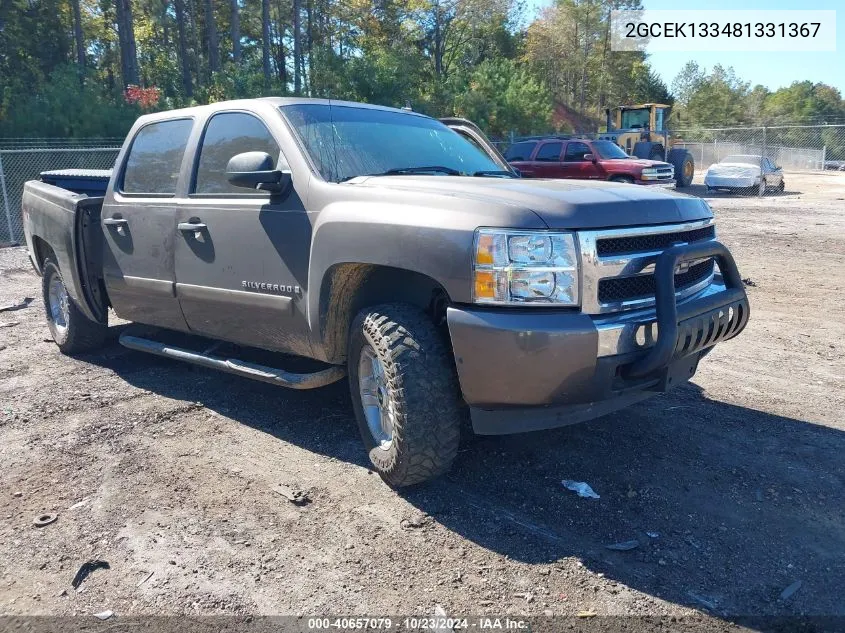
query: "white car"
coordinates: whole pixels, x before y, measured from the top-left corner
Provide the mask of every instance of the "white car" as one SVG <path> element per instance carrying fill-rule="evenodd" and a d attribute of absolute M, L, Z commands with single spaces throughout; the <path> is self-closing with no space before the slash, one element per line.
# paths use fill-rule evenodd
<path fill-rule="evenodd" d="M 743 190 L 759 189 L 762 185 L 765 188 L 773 188 L 779 191 L 783 191 L 785 186 L 782 169 L 774 165 L 769 158 L 758 155 L 731 155 L 724 158 L 718 163 L 710 166 L 705 175 L 704 183 L 708 191 L 714 189 Z"/>

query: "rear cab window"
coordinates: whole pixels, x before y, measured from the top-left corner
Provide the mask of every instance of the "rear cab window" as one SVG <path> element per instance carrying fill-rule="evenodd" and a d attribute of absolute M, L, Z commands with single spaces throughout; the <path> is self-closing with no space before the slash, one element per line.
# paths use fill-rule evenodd
<path fill-rule="evenodd" d="M 125 194 L 160 196 L 175 196 L 182 162 L 193 125 L 193 118 L 178 119 L 157 121 L 146 125 L 139 130 L 133 140 L 126 159 L 122 177 L 120 191 Z"/>
<path fill-rule="evenodd" d="M 564 145 L 560 142 L 550 142 L 548 143 L 544 143 L 539 149 L 535 158 L 535 161 L 546 162 L 556 162 L 560 161 L 561 152 Z"/>
<path fill-rule="evenodd" d="M 521 141 L 510 146 L 505 153 L 505 159 L 510 162 L 515 161 L 528 161 L 530 158 L 537 144 L 537 141 Z"/>
<path fill-rule="evenodd" d="M 280 147 L 264 123 L 255 115 L 244 112 L 219 112 L 210 118 L 200 144 L 192 193 L 210 195 L 268 195 L 261 192 L 251 192 L 243 188 L 231 184 L 226 177 L 226 170 L 229 160 L 237 154 L 248 152 L 263 152 L 273 157 L 275 167 L 280 163 Z"/>

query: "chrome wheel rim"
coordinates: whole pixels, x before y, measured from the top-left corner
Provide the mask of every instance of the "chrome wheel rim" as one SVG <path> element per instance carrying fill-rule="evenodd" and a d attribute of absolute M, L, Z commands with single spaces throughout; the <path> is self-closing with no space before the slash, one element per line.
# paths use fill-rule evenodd
<path fill-rule="evenodd" d="M 66 289 L 60 278 L 54 274 L 50 281 L 48 289 L 48 301 L 51 320 L 58 334 L 62 336 L 67 329 L 69 321 L 69 301 Z"/>
<path fill-rule="evenodd" d="M 361 403 L 369 431 L 376 445 L 383 450 L 388 450 L 392 444 L 394 430 L 395 406 L 388 387 L 383 365 L 379 359 L 374 349 L 369 345 L 365 345 L 361 350 L 358 367 L 358 378 Z"/>

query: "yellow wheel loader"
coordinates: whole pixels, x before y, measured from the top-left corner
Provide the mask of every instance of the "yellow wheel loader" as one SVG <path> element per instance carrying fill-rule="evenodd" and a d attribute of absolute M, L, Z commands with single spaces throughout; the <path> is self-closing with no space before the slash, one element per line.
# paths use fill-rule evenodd
<path fill-rule="evenodd" d="M 615 143 L 630 155 L 640 158 L 665 161 L 673 164 L 677 188 L 686 187 L 691 184 L 694 174 L 694 161 L 690 152 L 680 147 L 672 147 L 673 141 L 666 126 L 671 106 L 664 104 L 646 104 L 621 106 L 606 110 L 607 122 L 607 132 L 599 135 L 602 140 L 610 140 Z"/>

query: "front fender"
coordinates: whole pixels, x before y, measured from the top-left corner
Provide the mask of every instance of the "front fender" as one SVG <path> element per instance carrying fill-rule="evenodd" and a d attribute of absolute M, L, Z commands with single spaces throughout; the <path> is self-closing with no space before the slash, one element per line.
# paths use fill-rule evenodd
<path fill-rule="evenodd" d="M 311 331 L 319 331 L 319 312 L 320 290 L 329 270 L 334 266 L 347 263 L 376 265 L 413 271 L 433 279 L 443 287 L 451 299 L 458 302 L 470 301 L 472 248 L 474 232 L 478 225 L 449 226 L 450 220 L 446 211 L 429 209 L 425 212 L 403 209 L 401 215 L 393 205 L 370 203 L 340 203 L 321 211 L 313 230 L 309 275 L 308 315 Z M 418 221 L 412 223 L 407 221 L 412 214 Z"/>
<path fill-rule="evenodd" d="M 313 229 L 309 271 L 308 320 L 312 332 L 319 332 L 321 288 L 331 268 L 339 264 L 355 263 L 409 270 L 433 279 L 443 288 L 453 302 L 466 303 L 471 302 L 472 264 L 472 250 L 475 229 L 484 226 L 545 228 L 545 224 L 532 212 L 515 208 L 492 209 L 476 201 L 454 198 L 442 207 L 404 201 L 393 201 L 390 192 L 369 188 L 365 198 L 357 200 L 351 198 L 365 193 L 349 185 L 350 195 L 341 201 L 329 203 L 318 212 Z"/>

